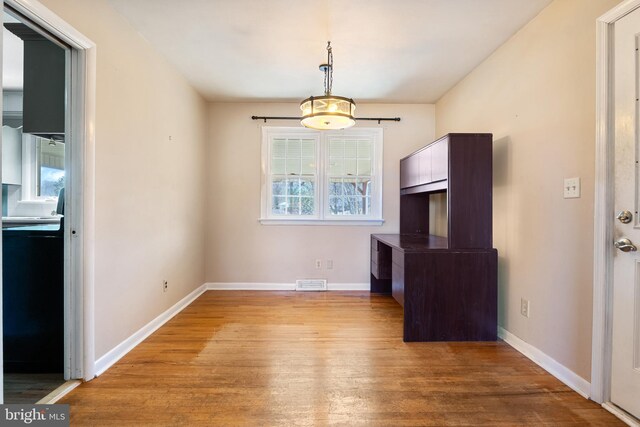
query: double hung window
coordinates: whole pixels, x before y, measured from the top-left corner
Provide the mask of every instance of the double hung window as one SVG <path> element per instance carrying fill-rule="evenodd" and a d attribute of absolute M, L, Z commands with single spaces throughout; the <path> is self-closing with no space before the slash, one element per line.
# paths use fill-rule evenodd
<path fill-rule="evenodd" d="M 304 224 L 309 223 L 348 224 L 382 224 L 382 128 L 356 128 L 340 131 L 318 131 L 296 128 L 264 127 L 262 149 L 262 197 L 261 222 L 265 224 L 278 223 Z"/>

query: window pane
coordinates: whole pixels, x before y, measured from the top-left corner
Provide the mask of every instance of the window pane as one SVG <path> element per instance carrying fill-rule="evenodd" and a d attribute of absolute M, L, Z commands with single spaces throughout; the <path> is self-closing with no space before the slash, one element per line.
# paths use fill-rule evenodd
<path fill-rule="evenodd" d="M 300 158 L 295 158 L 291 159 L 289 157 L 286 161 L 286 174 L 290 175 L 291 174 L 299 175 L 301 170 L 300 162 Z"/>
<path fill-rule="evenodd" d="M 286 154 L 286 140 L 284 139 L 274 139 L 272 144 L 272 148 L 271 152 L 272 158 L 284 158 Z"/>
<path fill-rule="evenodd" d="M 301 197 L 301 214 L 304 215 L 313 215 L 314 213 L 314 199 L 311 197 Z"/>
<path fill-rule="evenodd" d="M 332 158 L 329 162 L 329 174 L 332 175 L 344 175 L 344 160 L 341 158 Z"/>
<path fill-rule="evenodd" d="M 342 179 L 340 178 L 329 179 L 329 194 L 330 196 L 335 195 L 341 195 L 343 194 L 342 189 Z"/>
<path fill-rule="evenodd" d="M 277 196 L 282 195 L 286 195 L 286 179 L 274 179 L 272 182 L 272 195 Z"/>
<path fill-rule="evenodd" d="M 286 213 L 292 215 L 299 215 L 300 211 L 300 198 L 298 197 L 292 196 L 294 197 L 288 197 L 287 200 L 288 204 Z"/>
<path fill-rule="evenodd" d="M 330 142 L 330 151 L 329 156 L 332 157 L 343 158 L 344 156 L 344 142 L 345 141 L 332 139 Z"/>
<path fill-rule="evenodd" d="M 293 179 L 288 181 L 288 195 L 299 195 L 299 180 L 295 179 Z"/>
<path fill-rule="evenodd" d="M 364 175 L 370 175 L 371 173 L 371 160 L 369 159 L 358 159 L 357 164 L 357 174 L 361 176 Z"/>
<path fill-rule="evenodd" d="M 366 140 L 362 140 L 357 142 L 357 146 L 358 158 L 360 159 L 367 158 L 371 158 L 371 142 Z"/>
<path fill-rule="evenodd" d="M 330 197 L 329 199 L 329 203 L 330 213 L 333 215 L 338 215 L 342 214 L 343 205 L 342 201 L 344 200 L 340 197 Z"/>
<path fill-rule="evenodd" d="M 345 145 L 344 156 L 346 158 L 357 158 L 357 141 L 351 141 L 345 141 Z"/>
<path fill-rule="evenodd" d="M 286 197 L 284 197 L 274 196 L 272 200 L 272 213 L 277 215 L 286 214 L 287 201 Z"/>
<path fill-rule="evenodd" d="M 364 210 L 363 213 L 365 215 L 369 215 L 371 212 L 371 197 L 366 197 L 364 198 L 363 199 L 363 206 Z"/>
<path fill-rule="evenodd" d="M 304 180 L 300 180 L 300 187 L 299 191 L 301 196 L 308 196 L 313 197 L 315 192 L 314 180 L 302 179 Z"/>
<path fill-rule="evenodd" d="M 302 140 L 301 145 L 301 157 L 311 158 L 315 158 L 316 153 L 315 150 L 315 141 L 313 140 Z"/>
<path fill-rule="evenodd" d="M 366 196 L 370 196 L 371 194 L 371 181 L 368 179 L 360 179 L 357 185 L 357 193 L 360 195 Z"/>
<path fill-rule="evenodd" d="M 362 198 L 358 197 L 349 197 L 345 199 L 345 213 L 352 215 L 362 215 Z"/>
<path fill-rule="evenodd" d="M 271 173 L 280 175 L 286 173 L 285 166 L 285 160 L 283 159 L 279 159 L 273 158 L 271 164 Z"/>
<path fill-rule="evenodd" d="M 356 195 L 356 180 L 354 179 L 344 179 L 343 186 L 343 190 L 345 195 Z"/>
<path fill-rule="evenodd" d="M 301 174 L 304 175 L 314 175 L 316 167 L 315 162 L 313 158 L 303 158 L 301 161 Z"/>
<path fill-rule="evenodd" d="M 65 171 L 63 170 L 42 166 L 40 170 L 40 196 L 45 197 L 57 197 L 61 189 L 64 188 L 65 175 Z"/>
<path fill-rule="evenodd" d="M 345 168 L 345 174 L 348 175 L 357 175 L 357 160 L 355 159 L 346 159 L 344 160 Z"/>
<path fill-rule="evenodd" d="M 300 157 L 301 149 L 301 145 L 299 140 L 287 140 L 287 146 L 286 157 L 289 158 L 298 158 Z"/>

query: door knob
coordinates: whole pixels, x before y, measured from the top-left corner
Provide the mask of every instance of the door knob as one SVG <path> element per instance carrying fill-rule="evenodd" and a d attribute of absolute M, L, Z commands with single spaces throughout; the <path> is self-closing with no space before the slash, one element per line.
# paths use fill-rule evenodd
<path fill-rule="evenodd" d="M 624 252 L 637 251 L 637 247 L 628 239 L 626 238 L 622 238 L 614 242 L 614 246 L 618 249 Z"/>
<path fill-rule="evenodd" d="M 633 216 L 631 212 L 627 210 L 622 210 L 624 211 L 619 212 L 617 216 L 616 217 L 620 222 L 625 224 L 631 222 Z"/>

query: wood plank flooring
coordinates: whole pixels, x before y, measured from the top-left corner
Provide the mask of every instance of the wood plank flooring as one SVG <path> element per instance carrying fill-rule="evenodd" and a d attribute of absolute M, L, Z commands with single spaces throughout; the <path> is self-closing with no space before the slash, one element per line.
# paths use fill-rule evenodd
<path fill-rule="evenodd" d="M 433 425 L 548 426 L 625 425 L 598 405 L 581 397 L 505 343 L 402 343 L 402 308 L 390 297 L 359 292 L 298 293 L 288 292 L 209 291 L 146 340 L 100 377 L 77 388 L 59 402 L 71 404 L 71 425 L 124 425 L 293 426 L 324 425 L 429 426 Z"/>

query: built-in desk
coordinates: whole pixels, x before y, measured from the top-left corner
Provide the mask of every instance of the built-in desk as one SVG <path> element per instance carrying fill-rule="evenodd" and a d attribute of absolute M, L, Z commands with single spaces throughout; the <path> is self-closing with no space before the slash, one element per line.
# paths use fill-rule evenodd
<path fill-rule="evenodd" d="M 448 249 L 447 240 L 438 236 L 422 235 L 377 234 L 371 236 L 371 285 L 372 292 L 391 293 L 404 309 L 403 341 L 496 341 L 497 326 L 497 251 L 493 249 Z"/>
<path fill-rule="evenodd" d="M 390 293 L 404 309 L 404 341 L 478 341 L 497 340 L 497 251 L 492 246 L 492 134 L 448 134 L 400 160 L 400 234 L 376 234 L 371 236 L 371 292 Z M 429 206 L 431 194 L 446 193 L 447 209 L 447 238 L 429 235 Z"/>

